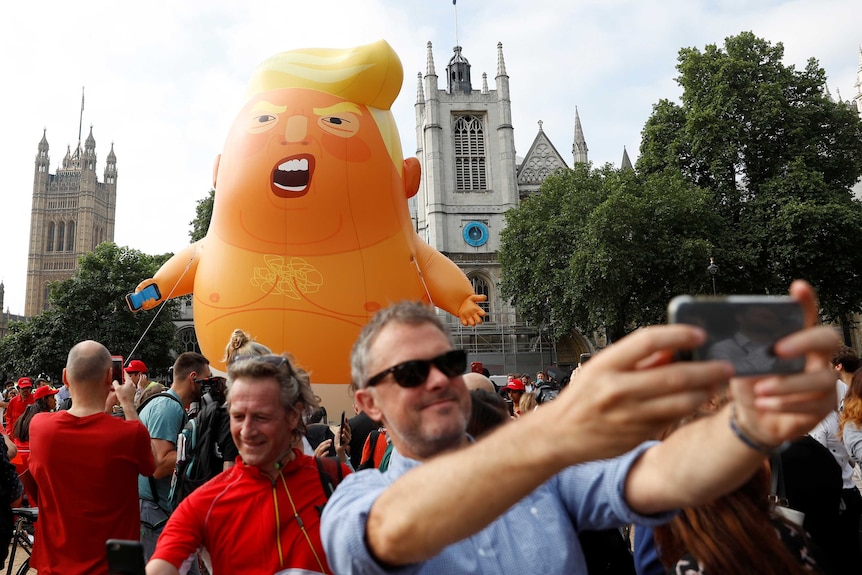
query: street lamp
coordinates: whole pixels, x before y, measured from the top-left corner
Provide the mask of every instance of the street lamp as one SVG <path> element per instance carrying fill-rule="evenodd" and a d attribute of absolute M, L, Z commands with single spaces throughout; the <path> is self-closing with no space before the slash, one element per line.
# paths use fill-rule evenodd
<path fill-rule="evenodd" d="M 712 281 L 713 295 L 717 295 L 716 288 L 716 280 L 715 278 L 720 268 L 714 263 L 714 258 L 710 257 L 710 263 L 708 267 L 707 266 L 707 271 L 710 276 Z"/>

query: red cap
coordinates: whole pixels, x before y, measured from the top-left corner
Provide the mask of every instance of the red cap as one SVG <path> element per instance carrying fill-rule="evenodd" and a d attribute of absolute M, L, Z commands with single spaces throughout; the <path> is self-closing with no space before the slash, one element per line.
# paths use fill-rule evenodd
<path fill-rule="evenodd" d="M 18 388 L 32 388 L 33 384 L 32 385 L 32 380 L 28 377 L 20 377 L 17 383 Z"/>
<path fill-rule="evenodd" d="M 49 386 L 45 385 L 39 387 L 34 393 L 34 399 L 37 400 L 48 396 L 57 394 L 59 391 Z"/>
<path fill-rule="evenodd" d="M 130 373 L 147 373 L 148 370 L 145 364 L 140 360 L 131 360 L 129 364 L 125 369 L 125 372 Z"/>
<path fill-rule="evenodd" d="M 519 379 L 513 379 L 506 384 L 506 389 L 515 391 L 519 391 L 524 392 L 525 390 L 525 386 L 523 382 Z"/>

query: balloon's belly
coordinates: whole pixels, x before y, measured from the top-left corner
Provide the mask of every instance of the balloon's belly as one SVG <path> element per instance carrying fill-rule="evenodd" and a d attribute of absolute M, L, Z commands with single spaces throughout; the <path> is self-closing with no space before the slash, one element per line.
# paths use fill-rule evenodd
<path fill-rule="evenodd" d="M 392 262 L 378 269 L 364 264 L 362 258 L 348 258 L 341 254 L 335 257 L 301 258 L 285 256 L 255 256 L 261 265 L 232 265 L 221 259 L 217 267 L 200 264 L 195 278 L 194 299 L 195 328 L 202 351 L 217 368 L 224 369 L 221 361 L 232 331 L 240 327 L 275 353 L 290 352 L 311 375 L 313 383 L 350 383 L 349 352 L 362 327 L 376 311 L 394 302 L 406 299 L 427 300 L 424 288 L 411 262 Z"/>

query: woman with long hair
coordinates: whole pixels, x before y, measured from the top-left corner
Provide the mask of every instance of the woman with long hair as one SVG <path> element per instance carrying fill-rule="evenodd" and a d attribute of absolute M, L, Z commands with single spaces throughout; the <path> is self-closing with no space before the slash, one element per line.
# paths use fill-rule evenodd
<path fill-rule="evenodd" d="M 788 575 L 822 573 L 816 558 L 820 551 L 813 548 L 802 528 L 785 520 L 774 512 L 770 500 L 770 474 L 769 465 L 765 464 L 745 483 L 734 491 L 706 504 L 684 509 L 667 524 L 655 528 L 654 537 L 660 560 L 670 573 L 692 575 L 715 575 L 731 573 L 756 573 L 760 575 Z M 710 417 L 712 413 L 700 412 L 693 418 Z"/>
<path fill-rule="evenodd" d="M 12 439 L 18 448 L 18 452 L 21 456 L 23 463 L 23 469 L 18 471 L 20 472 L 27 468 L 27 463 L 30 451 L 29 444 L 29 433 L 30 423 L 35 415 L 39 413 L 53 411 L 56 406 L 56 400 L 55 395 L 59 392 L 48 386 L 40 386 L 34 393 L 34 403 L 27 407 L 24 413 L 15 423 L 12 433 Z"/>
<path fill-rule="evenodd" d="M 35 400 L 16 421 L 12 431 L 12 440 L 19 451 L 13 461 L 19 476 L 29 469 L 30 445 L 30 424 L 34 416 L 39 413 L 50 412 L 57 408 L 55 395 L 59 392 L 47 385 L 43 385 L 35 390 L 33 394 Z M 27 495 L 31 505 L 37 504 L 34 495 L 28 491 Z"/>
<path fill-rule="evenodd" d="M 862 368 L 854 372 L 851 382 L 844 399 L 844 409 L 840 412 L 839 423 L 839 433 L 852 460 L 857 463 L 862 463 Z"/>

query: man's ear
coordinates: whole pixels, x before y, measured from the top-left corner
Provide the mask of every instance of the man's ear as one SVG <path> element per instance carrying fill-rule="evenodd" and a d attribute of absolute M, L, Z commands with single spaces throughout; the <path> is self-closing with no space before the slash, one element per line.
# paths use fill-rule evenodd
<path fill-rule="evenodd" d="M 67 372 L 66 368 L 63 368 L 62 375 L 62 380 L 65 386 L 69 388 L 69 381 L 67 376 Z"/>
<path fill-rule="evenodd" d="M 220 163 L 220 155 L 221 154 L 217 155 L 214 162 L 213 173 L 213 187 L 216 188 L 217 186 L 217 179 L 218 171 Z"/>
<path fill-rule="evenodd" d="M 294 405 L 294 409 L 285 409 L 285 413 L 288 423 L 291 428 L 295 430 L 300 420 L 303 409 L 304 404 L 298 402 Z"/>
<path fill-rule="evenodd" d="M 375 421 L 382 421 L 383 415 L 376 400 L 376 398 L 373 390 L 368 388 L 356 390 L 354 399 L 357 406 L 372 419 Z"/>
<path fill-rule="evenodd" d="M 418 192 L 421 176 L 421 167 L 417 158 L 411 157 L 404 160 L 402 176 L 405 194 L 405 198 L 411 198 Z"/>

